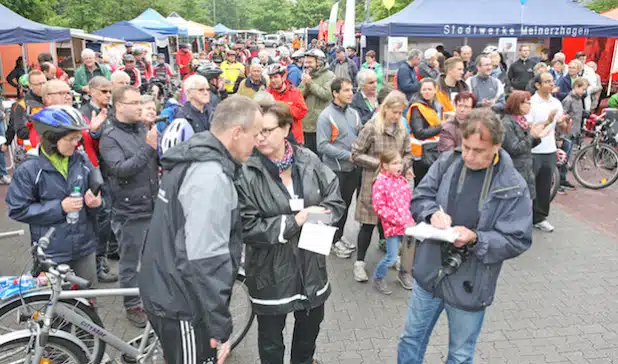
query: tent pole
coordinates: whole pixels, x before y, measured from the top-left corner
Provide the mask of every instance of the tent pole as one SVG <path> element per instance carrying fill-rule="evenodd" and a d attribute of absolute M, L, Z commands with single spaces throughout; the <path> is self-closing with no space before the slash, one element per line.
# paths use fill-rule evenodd
<path fill-rule="evenodd" d="M 23 63 L 25 72 L 28 73 L 28 62 L 27 57 L 26 44 L 22 44 L 21 46 Z"/>

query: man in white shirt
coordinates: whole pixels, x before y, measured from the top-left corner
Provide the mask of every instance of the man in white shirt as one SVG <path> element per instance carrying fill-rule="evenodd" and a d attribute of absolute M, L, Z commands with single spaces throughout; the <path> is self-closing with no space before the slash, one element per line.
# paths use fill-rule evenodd
<path fill-rule="evenodd" d="M 550 194 L 553 170 L 556 163 L 556 127 L 563 128 L 567 126 L 568 115 L 563 113 L 563 108 L 561 102 L 552 96 L 552 91 L 555 85 L 553 77 L 548 71 L 535 76 L 535 85 L 537 92 L 531 99 L 531 111 L 526 117 L 530 124 L 545 123 L 550 130 L 548 134 L 541 139 L 541 143 L 532 149 L 533 163 L 533 167 L 535 176 L 536 192 L 536 198 L 533 202 L 533 223 L 535 227 L 543 231 L 550 232 L 555 228 L 546 220 L 549 214 L 550 204 Z"/>

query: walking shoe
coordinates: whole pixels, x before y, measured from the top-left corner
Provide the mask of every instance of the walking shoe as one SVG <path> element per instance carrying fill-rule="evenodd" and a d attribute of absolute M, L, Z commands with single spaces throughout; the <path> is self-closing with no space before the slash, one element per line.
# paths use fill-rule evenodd
<path fill-rule="evenodd" d="M 345 247 L 349 250 L 354 251 L 356 250 L 356 246 L 350 242 L 344 237 L 342 237 L 340 241 L 342 242 Z"/>
<path fill-rule="evenodd" d="M 0 177 L 0 185 L 6 185 L 10 184 L 12 179 L 11 178 L 9 175 L 5 175 Z"/>
<path fill-rule="evenodd" d="M 334 244 L 332 250 L 335 254 L 337 257 L 345 259 L 350 258 L 353 251 L 353 250 L 348 249 L 342 241 L 338 241 L 338 242 Z"/>
<path fill-rule="evenodd" d="M 368 277 L 365 268 L 365 262 L 361 261 L 356 261 L 354 264 L 354 271 L 353 269 L 354 279 L 358 282 L 366 282 L 368 281 Z"/>
<path fill-rule="evenodd" d="M 568 189 L 576 189 L 576 186 L 571 183 L 567 180 L 563 181 L 561 181 L 560 186 L 565 188 Z"/>
<path fill-rule="evenodd" d="M 118 252 L 112 252 L 114 253 L 109 253 L 107 254 L 107 258 L 111 260 L 117 261 L 121 258 L 120 257 Z"/>
<path fill-rule="evenodd" d="M 563 186 L 559 186 L 557 192 L 557 193 L 561 194 L 565 194 L 567 193 L 565 188 Z"/>
<path fill-rule="evenodd" d="M 127 309 L 126 312 L 126 316 L 130 323 L 136 327 L 139 328 L 145 328 L 148 321 L 148 320 L 147 316 L 142 307 L 134 307 L 136 308 Z"/>
<path fill-rule="evenodd" d="M 98 281 L 102 283 L 110 283 L 118 281 L 118 275 L 111 273 L 107 260 L 104 256 L 100 257 L 97 257 L 97 271 Z"/>
<path fill-rule="evenodd" d="M 399 272 L 398 275 L 398 280 L 403 288 L 407 290 L 412 290 L 413 288 L 413 280 L 411 274 L 406 272 Z"/>
<path fill-rule="evenodd" d="M 389 295 L 392 294 L 392 290 L 390 290 L 387 284 L 383 278 L 374 278 L 374 286 L 378 292 L 379 292 L 385 295 Z"/>
<path fill-rule="evenodd" d="M 380 239 L 378 242 L 378 247 L 382 252 L 386 252 L 386 239 Z"/>
<path fill-rule="evenodd" d="M 542 231 L 547 232 L 553 232 L 554 228 L 554 226 L 550 224 L 547 220 L 545 220 L 539 223 L 535 224 L 534 223 L 534 227 Z"/>

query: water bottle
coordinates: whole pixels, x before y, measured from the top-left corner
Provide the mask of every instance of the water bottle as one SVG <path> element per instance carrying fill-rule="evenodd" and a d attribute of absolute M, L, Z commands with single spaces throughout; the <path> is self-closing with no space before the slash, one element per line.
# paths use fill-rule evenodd
<path fill-rule="evenodd" d="M 74 211 L 76 212 L 71 212 L 67 213 L 66 220 L 68 224 L 76 224 L 79 220 L 79 215 L 80 211 Z M 82 198 L 80 187 L 75 186 L 77 187 L 74 187 L 73 191 L 70 195 L 70 197 L 75 198 Z"/>

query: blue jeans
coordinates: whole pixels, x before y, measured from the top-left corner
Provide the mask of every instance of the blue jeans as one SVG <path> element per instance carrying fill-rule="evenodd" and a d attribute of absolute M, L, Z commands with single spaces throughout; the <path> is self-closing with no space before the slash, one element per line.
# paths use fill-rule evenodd
<path fill-rule="evenodd" d="M 6 167 L 6 160 L 5 153 L 0 150 L 0 177 L 4 176 L 8 174 Z M 0 136 L 4 137 L 5 135 L 5 124 L 3 120 L 0 120 Z"/>
<path fill-rule="evenodd" d="M 397 260 L 399 250 L 402 238 L 402 236 L 393 236 L 386 239 L 386 255 L 382 259 L 377 265 L 374 278 L 381 279 L 385 277 L 388 271 L 388 267 L 393 265 Z"/>
<path fill-rule="evenodd" d="M 473 363 L 476 342 L 481 330 L 485 311 L 469 312 L 450 306 L 438 298 L 434 298 L 432 293 L 425 290 L 415 282 L 413 288 L 403 334 L 401 335 L 398 347 L 398 364 L 422 364 L 428 343 L 433 329 L 442 311 L 446 310 L 449 328 L 449 350 L 446 364 L 469 364 Z"/>

